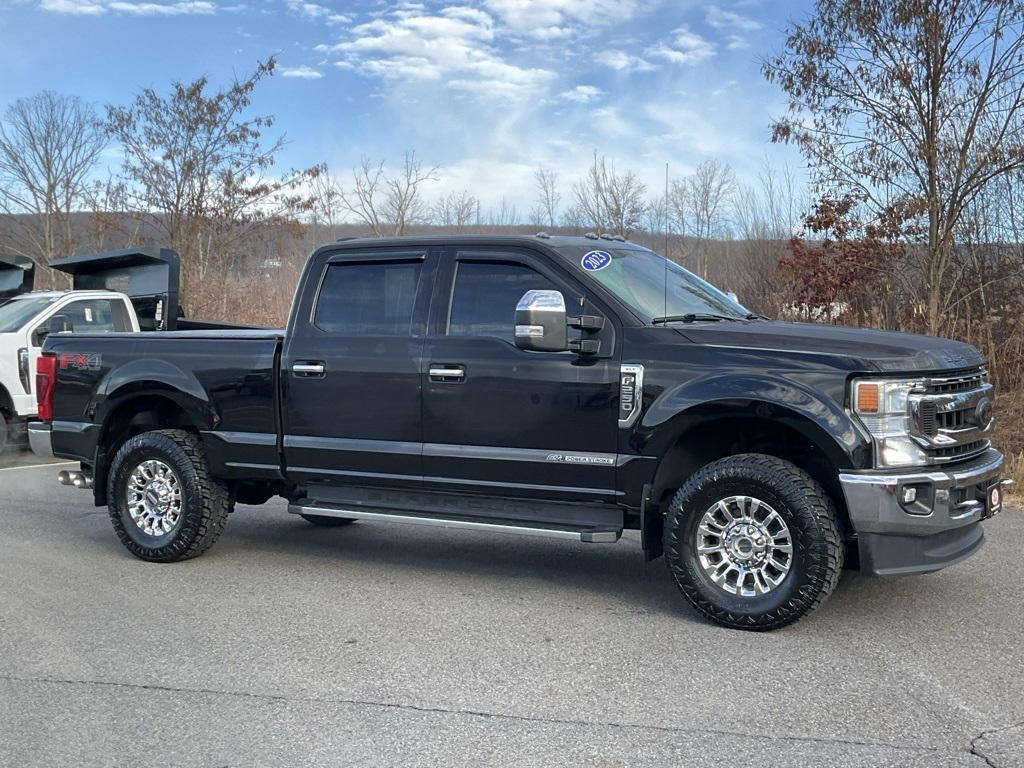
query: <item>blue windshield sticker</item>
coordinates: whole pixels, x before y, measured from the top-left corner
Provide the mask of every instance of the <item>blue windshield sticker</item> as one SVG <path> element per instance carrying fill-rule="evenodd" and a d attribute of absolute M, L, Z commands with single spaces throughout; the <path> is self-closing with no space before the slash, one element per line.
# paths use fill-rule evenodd
<path fill-rule="evenodd" d="M 612 261 L 612 257 L 609 253 L 602 251 L 591 251 L 584 255 L 581 261 L 581 266 L 588 271 L 598 271 L 603 269 L 610 265 Z"/>

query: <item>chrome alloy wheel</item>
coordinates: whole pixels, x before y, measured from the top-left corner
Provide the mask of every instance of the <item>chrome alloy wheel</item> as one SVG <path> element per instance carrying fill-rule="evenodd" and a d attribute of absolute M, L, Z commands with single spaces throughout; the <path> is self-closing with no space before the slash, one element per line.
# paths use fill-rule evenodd
<path fill-rule="evenodd" d="M 705 512 L 699 524 L 697 540 L 697 552 L 701 566 L 709 579 L 725 592 L 745 597 L 752 597 L 768 593 L 782 583 L 791 569 L 793 558 L 793 538 L 784 520 L 771 506 L 756 498 L 745 496 L 732 496 L 720 500 Z"/>
<path fill-rule="evenodd" d="M 137 465 L 130 475 L 125 494 L 126 506 L 131 517 L 139 529 L 147 535 L 158 537 L 170 533 L 181 519 L 182 507 L 182 493 L 181 484 L 178 477 L 168 465 L 152 458 Z"/>

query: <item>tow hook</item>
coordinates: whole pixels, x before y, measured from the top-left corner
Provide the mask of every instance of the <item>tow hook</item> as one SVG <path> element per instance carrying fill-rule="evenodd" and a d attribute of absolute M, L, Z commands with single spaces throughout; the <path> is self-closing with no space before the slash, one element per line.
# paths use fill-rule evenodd
<path fill-rule="evenodd" d="M 62 470 L 58 475 L 58 481 L 63 485 L 72 485 L 77 488 L 82 489 L 91 489 L 93 486 L 93 480 L 92 476 L 81 472 L 70 472 L 66 470 Z"/>

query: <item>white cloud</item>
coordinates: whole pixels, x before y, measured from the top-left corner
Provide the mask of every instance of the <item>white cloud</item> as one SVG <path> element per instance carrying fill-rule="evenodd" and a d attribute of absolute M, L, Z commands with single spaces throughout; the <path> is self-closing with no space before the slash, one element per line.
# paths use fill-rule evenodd
<path fill-rule="evenodd" d="M 596 58 L 595 63 L 602 66 L 607 67 L 620 72 L 644 72 L 656 69 L 654 65 L 644 59 L 620 50 L 607 50 L 602 52 L 600 56 Z"/>
<path fill-rule="evenodd" d="M 634 17 L 641 4 L 638 0 L 484 0 L 484 6 L 513 31 L 532 35 L 535 31 L 578 24 L 588 28 L 622 22 Z"/>
<path fill-rule="evenodd" d="M 573 30 L 569 27 L 550 26 L 548 27 L 538 27 L 530 30 L 529 36 L 536 40 L 545 42 L 549 41 L 565 39 L 573 35 Z"/>
<path fill-rule="evenodd" d="M 707 11 L 706 20 L 709 25 L 717 29 L 734 28 L 743 31 L 755 31 L 761 29 L 762 25 L 757 21 L 731 11 L 724 11 L 715 6 L 710 6 Z"/>
<path fill-rule="evenodd" d="M 56 13 L 74 15 L 99 15 L 105 13 L 106 9 L 102 4 L 93 2 L 89 0 L 42 0 L 40 7 L 42 10 Z"/>
<path fill-rule="evenodd" d="M 325 7 L 314 3 L 306 2 L 302 0 L 287 0 L 286 5 L 289 10 L 305 18 L 316 19 L 325 17 L 330 15 L 332 11 Z"/>
<path fill-rule="evenodd" d="M 170 15 L 207 15 L 215 13 L 215 6 L 209 2 L 180 2 L 168 4 L 152 3 L 110 2 L 107 7 L 112 11 L 141 16 Z"/>
<path fill-rule="evenodd" d="M 592 103 L 605 94 L 602 90 L 594 86 L 585 85 L 581 85 L 562 93 L 561 92 L 560 97 L 566 100 L 581 103 Z"/>
<path fill-rule="evenodd" d="M 491 45 L 496 37 L 493 20 L 487 13 L 471 8 L 448 8 L 437 14 L 426 14 L 414 7 L 407 7 L 402 10 L 352 28 L 350 39 L 326 49 L 343 57 L 342 66 L 346 65 L 365 75 L 378 77 L 391 81 L 441 81 L 454 91 L 498 98 L 526 98 L 554 77 L 552 72 L 536 67 L 521 67 L 504 59 Z"/>
<path fill-rule="evenodd" d="M 687 65 L 695 64 L 703 60 L 714 56 L 716 51 L 713 43 L 692 32 L 687 26 L 683 26 L 673 31 L 671 41 L 660 43 L 649 49 L 649 54 L 665 59 L 674 64 Z"/>
<path fill-rule="evenodd" d="M 109 11 L 139 16 L 204 15 L 216 13 L 216 6 L 211 2 L 202 1 L 165 3 L 147 2 L 115 2 L 99 3 L 88 0 L 42 0 L 40 7 L 43 11 L 72 15 L 101 15 Z"/>
<path fill-rule="evenodd" d="M 692 108 L 685 102 L 660 101 L 647 104 L 644 110 L 648 117 L 661 125 L 661 130 L 656 131 L 660 143 L 669 148 L 684 146 L 700 157 L 719 157 L 728 156 L 739 144 L 737 132 L 733 126 L 740 125 L 730 120 L 713 121 L 706 110 Z"/>
<path fill-rule="evenodd" d="M 291 68 L 289 67 L 279 67 L 280 75 L 287 78 L 318 79 L 323 77 L 322 73 L 307 66 L 303 66 Z"/>

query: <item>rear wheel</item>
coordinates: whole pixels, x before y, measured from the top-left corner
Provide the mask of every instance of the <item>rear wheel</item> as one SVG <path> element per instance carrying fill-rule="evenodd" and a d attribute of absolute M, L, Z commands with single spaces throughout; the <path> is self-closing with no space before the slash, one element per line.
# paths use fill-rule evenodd
<path fill-rule="evenodd" d="M 10 428 L 6 414 L 2 411 L 0 411 L 0 452 L 1 454 L 7 445 Z"/>
<path fill-rule="evenodd" d="M 108 483 L 109 512 L 115 530 L 122 543 L 135 557 L 152 562 L 172 562 L 199 556 L 213 545 L 223 530 L 229 510 L 229 495 L 225 486 L 210 475 L 202 445 L 197 435 L 181 430 L 159 430 L 140 434 L 128 440 L 118 451 L 112 463 Z"/>
<path fill-rule="evenodd" d="M 673 499 L 665 525 L 665 552 L 670 572 L 683 594 L 698 611 L 719 624 L 734 628 L 758 631 L 777 629 L 799 620 L 824 601 L 834 589 L 841 573 L 844 551 L 834 504 L 818 483 L 793 464 L 767 455 L 745 454 L 714 461 L 694 474 Z"/>

